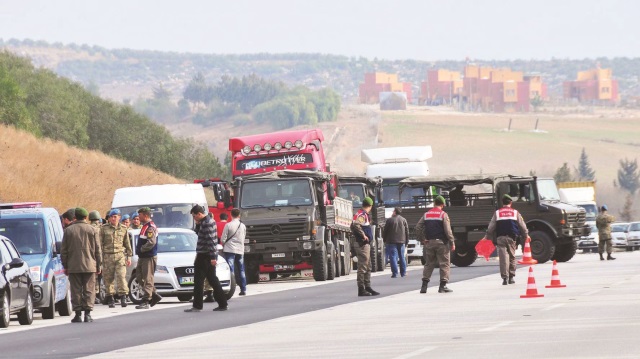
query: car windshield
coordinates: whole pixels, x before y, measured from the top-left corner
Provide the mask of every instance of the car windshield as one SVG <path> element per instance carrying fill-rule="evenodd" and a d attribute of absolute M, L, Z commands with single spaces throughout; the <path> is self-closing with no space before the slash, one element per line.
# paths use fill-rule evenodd
<path fill-rule="evenodd" d="M 152 220 L 158 228 L 181 228 L 190 229 L 194 228 L 194 222 L 192 216 L 190 215 L 190 211 L 194 204 L 189 204 L 186 203 L 182 204 L 149 205 L 152 211 Z M 122 215 L 126 214 L 130 215 L 137 212 L 140 207 L 144 207 L 144 205 L 133 207 L 124 207 L 120 208 Z"/>
<path fill-rule="evenodd" d="M 181 252 L 192 252 L 196 251 L 197 237 L 196 233 L 181 232 L 158 233 L 158 253 Z M 135 238 L 136 244 L 139 238 L 136 234 Z"/>
<path fill-rule="evenodd" d="M 365 195 L 363 186 L 359 184 L 349 184 L 345 185 L 342 185 L 339 187 L 338 196 L 345 199 L 351 200 L 354 208 L 360 207 L 362 204 L 362 200 L 366 197 Z"/>
<path fill-rule="evenodd" d="M 541 200 L 554 201 L 559 201 L 560 199 L 559 193 L 555 181 L 552 179 L 538 179 L 537 182 L 538 192 Z"/>
<path fill-rule="evenodd" d="M 632 231 L 640 231 L 640 222 L 636 222 L 638 223 L 631 223 L 628 230 L 631 232 Z"/>
<path fill-rule="evenodd" d="M 620 223 L 618 224 L 612 224 L 611 227 L 611 231 L 614 232 L 623 232 L 628 229 L 629 224 L 627 223 Z"/>
<path fill-rule="evenodd" d="M 385 185 L 383 182 L 383 187 L 384 191 L 383 194 L 384 202 L 387 207 L 392 207 L 396 205 L 414 203 L 414 196 L 425 196 L 425 192 L 423 188 L 411 188 L 407 187 L 403 189 L 402 194 L 402 198 L 400 198 L 399 187 L 398 183 Z"/>
<path fill-rule="evenodd" d="M 44 224 L 42 219 L 8 219 L 4 218 L 0 220 L 0 234 L 5 236 L 12 240 L 21 255 L 34 254 L 42 254 L 46 253 L 46 243 L 44 229 Z"/>
<path fill-rule="evenodd" d="M 241 202 L 241 208 L 252 208 L 282 206 L 307 206 L 313 203 L 310 183 L 306 180 L 276 180 L 272 181 L 249 182 L 242 185 Z"/>

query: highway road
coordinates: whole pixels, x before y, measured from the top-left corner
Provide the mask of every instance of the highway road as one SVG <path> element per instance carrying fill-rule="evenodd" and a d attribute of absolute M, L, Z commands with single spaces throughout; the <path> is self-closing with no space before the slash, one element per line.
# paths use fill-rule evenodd
<path fill-rule="evenodd" d="M 202 313 L 183 313 L 189 304 L 166 301 L 149 311 L 136 311 L 133 307 L 109 309 L 103 305 L 96 309 L 94 323 L 70 324 L 68 316 L 50 321 L 37 320 L 31 327 L 14 324 L 0 332 L 2 358 L 73 358 L 86 356 L 99 358 L 152 357 L 186 358 L 222 355 L 234 358 L 262 357 L 374 358 L 449 357 L 498 358 L 519 356 L 553 358 L 592 357 L 638 358 L 640 353 L 640 308 L 637 303 L 640 298 L 640 252 L 618 254 L 618 260 L 600 262 L 594 254 L 579 254 L 571 262 L 559 264 L 560 277 L 567 288 L 546 289 L 551 277 L 551 263 L 534 266 L 537 288 L 545 297 L 521 299 L 526 290 L 527 268 L 519 268 L 516 285 L 502 286 L 496 261 L 479 260 L 469 268 L 452 268 L 452 294 L 437 294 L 437 288 L 431 288 L 426 295 L 419 295 L 421 268 L 412 265 L 407 277 L 392 279 L 388 270 L 373 277 L 374 288 L 383 294 L 373 298 L 357 298 L 355 275 L 321 283 L 308 280 L 296 280 L 252 285 L 247 289 L 251 295 L 243 298 L 233 297 L 228 312 L 213 312 L 214 304 L 207 305 Z M 437 277 L 431 282 L 437 286 Z"/>

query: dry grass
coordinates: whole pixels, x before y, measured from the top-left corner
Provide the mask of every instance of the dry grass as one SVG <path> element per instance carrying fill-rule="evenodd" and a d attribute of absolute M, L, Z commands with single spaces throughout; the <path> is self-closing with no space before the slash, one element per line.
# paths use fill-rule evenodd
<path fill-rule="evenodd" d="M 155 170 L 112 158 L 98 152 L 77 149 L 48 139 L 38 139 L 30 134 L 5 126 L 0 126 L 0 189 L 0 202 L 41 201 L 44 206 L 56 208 L 60 212 L 72 207 L 83 206 L 90 210 L 97 209 L 103 214 L 110 206 L 115 189 L 122 187 L 170 183 L 184 183 L 186 182 Z"/>

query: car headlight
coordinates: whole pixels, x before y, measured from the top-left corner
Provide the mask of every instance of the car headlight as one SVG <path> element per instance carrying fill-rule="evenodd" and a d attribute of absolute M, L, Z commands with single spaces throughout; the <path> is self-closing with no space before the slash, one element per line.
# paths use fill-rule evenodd
<path fill-rule="evenodd" d="M 156 266 L 156 271 L 154 272 L 159 273 L 169 273 L 168 268 L 165 266 Z"/>
<path fill-rule="evenodd" d="M 313 247 L 313 243 L 311 242 L 304 242 L 303 245 L 303 249 L 306 250 L 311 250 Z"/>
<path fill-rule="evenodd" d="M 250 247 L 246 245 L 245 244 L 244 251 L 245 253 L 249 253 L 250 251 Z"/>
<path fill-rule="evenodd" d="M 41 279 L 41 267 L 39 266 L 33 266 L 29 268 L 30 270 L 30 276 L 32 281 L 40 281 Z"/>

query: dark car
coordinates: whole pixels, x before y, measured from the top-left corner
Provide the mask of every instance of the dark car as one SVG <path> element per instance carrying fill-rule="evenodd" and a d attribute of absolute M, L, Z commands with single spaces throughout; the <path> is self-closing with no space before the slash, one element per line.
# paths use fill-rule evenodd
<path fill-rule="evenodd" d="M 5 328 L 9 326 L 10 322 L 10 315 L 17 313 L 20 325 L 30 325 L 33 320 L 33 303 L 32 299 L 33 287 L 30 276 L 30 270 L 27 262 L 23 260 L 12 242 L 6 237 L 0 235 L 0 327 Z"/>

